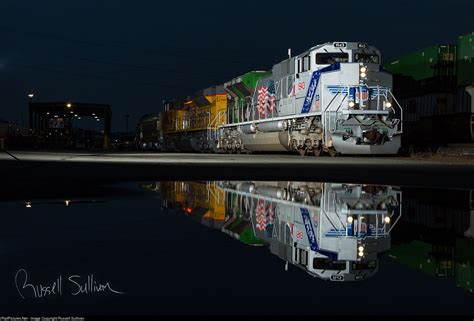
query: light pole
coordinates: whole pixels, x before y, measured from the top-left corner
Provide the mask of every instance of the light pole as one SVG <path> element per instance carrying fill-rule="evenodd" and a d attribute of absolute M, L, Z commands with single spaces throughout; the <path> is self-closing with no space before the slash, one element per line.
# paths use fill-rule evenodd
<path fill-rule="evenodd" d="M 33 121 L 31 109 L 31 104 L 33 100 L 34 96 L 34 94 L 32 93 L 30 93 L 26 96 L 28 96 L 28 100 L 29 104 L 28 108 L 29 114 L 29 125 L 31 131 L 33 128 Z M 24 126 L 23 111 L 22 113 L 22 126 Z"/>

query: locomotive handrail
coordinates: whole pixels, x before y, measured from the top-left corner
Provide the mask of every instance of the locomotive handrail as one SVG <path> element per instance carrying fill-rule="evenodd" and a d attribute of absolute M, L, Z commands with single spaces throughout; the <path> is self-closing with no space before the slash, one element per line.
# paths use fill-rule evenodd
<path fill-rule="evenodd" d="M 326 143 L 329 139 L 330 129 L 328 128 L 330 124 L 331 120 L 331 116 L 328 112 L 328 110 L 331 106 L 335 100 L 338 95 L 339 97 L 340 92 L 337 92 L 332 99 L 323 111 L 321 116 L 323 120 L 324 140 Z"/>
<path fill-rule="evenodd" d="M 402 215 L 400 214 L 402 213 L 401 204 L 403 204 L 402 201 L 402 195 L 400 192 L 399 197 L 400 197 L 399 200 L 398 205 L 399 203 L 398 216 L 396 220 L 391 226 L 388 232 L 389 234 L 398 222 L 400 219 Z M 392 218 L 394 214 L 393 214 L 389 217 Z"/>
<path fill-rule="evenodd" d="M 329 217 L 327 216 L 326 211 L 330 210 L 329 209 L 328 207 L 329 205 L 328 203 L 330 199 L 332 202 L 331 206 L 332 205 L 334 209 L 334 214 L 335 212 L 338 221 L 339 221 L 341 228 L 344 228 L 346 232 L 346 237 L 348 236 L 347 233 L 347 225 L 344 225 L 344 224 L 337 210 L 335 197 L 331 197 L 328 193 L 323 193 L 323 200 L 324 204 L 325 205 L 321 204 L 321 210 L 334 228 L 335 229 L 339 230 L 339 228 L 336 228 L 335 225 Z M 331 191 L 332 195 L 335 192 Z"/>
<path fill-rule="evenodd" d="M 402 134 L 403 132 L 403 109 L 393 94 L 389 89 L 388 92 L 400 110 L 400 127 L 399 134 Z"/>

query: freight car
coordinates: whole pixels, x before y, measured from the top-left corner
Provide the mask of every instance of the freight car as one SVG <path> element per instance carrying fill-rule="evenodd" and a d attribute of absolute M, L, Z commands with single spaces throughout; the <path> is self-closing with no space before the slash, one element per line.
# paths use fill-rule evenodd
<path fill-rule="evenodd" d="M 402 145 L 404 152 L 430 149 L 435 151 L 440 147 L 452 144 L 463 144 L 463 146 L 472 146 L 474 141 L 474 32 L 459 37 L 456 45 L 448 44 L 431 46 L 400 57 L 384 64 L 385 69 L 394 75 L 393 91 L 403 108 L 404 132 Z"/>
<path fill-rule="evenodd" d="M 356 42 L 333 42 L 315 46 L 299 55 L 287 59 L 273 66 L 272 71 L 253 71 L 231 80 L 223 85 L 210 87 L 189 97 L 165 101 L 161 115 L 162 131 L 162 151 L 219 151 L 232 153 L 270 151 L 275 152 L 297 152 L 302 155 L 373 154 L 396 154 L 400 148 L 402 129 L 402 109 L 391 93 L 392 76 L 381 69 L 381 54 L 375 47 Z"/>
<path fill-rule="evenodd" d="M 139 149 L 146 150 L 160 150 L 162 145 L 162 135 L 160 117 L 158 114 L 150 114 L 142 117 L 139 121 L 136 132 L 136 138 L 137 144 Z"/>
<path fill-rule="evenodd" d="M 466 144 L 474 141 L 474 86 L 442 90 L 430 93 L 422 92 L 398 100 L 405 108 L 403 146 L 428 146 L 435 150 L 444 145 L 456 143 L 459 144 Z"/>
<path fill-rule="evenodd" d="M 414 269 L 419 270 L 432 276 L 443 277 L 472 293 L 474 277 L 474 214 L 473 191 L 421 190 L 412 190 L 408 189 L 403 192 L 403 215 L 397 227 L 397 232 L 392 238 L 392 247 L 389 253 L 391 258 Z"/>

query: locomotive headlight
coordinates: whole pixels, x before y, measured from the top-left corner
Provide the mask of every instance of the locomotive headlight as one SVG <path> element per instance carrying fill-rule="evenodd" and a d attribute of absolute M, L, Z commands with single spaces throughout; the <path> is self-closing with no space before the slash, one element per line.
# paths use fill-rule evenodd
<path fill-rule="evenodd" d="M 387 108 L 391 108 L 392 107 L 392 103 L 389 101 L 388 100 L 385 104 L 386 109 Z"/>
<path fill-rule="evenodd" d="M 364 256 L 364 252 L 360 252 L 358 253 L 359 257 L 363 257 Z"/>
<path fill-rule="evenodd" d="M 365 67 L 361 67 L 360 70 L 361 73 L 366 73 L 367 72 L 367 68 Z"/>
<path fill-rule="evenodd" d="M 361 78 L 366 78 L 367 76 L 366 72 L 361 72 L 360 75 Z"/>
<path fill-rule="evenodd" d="M 350 108 L 356 107 L 355 106 L 355 102 L 351 101 L 350 101 L 348 105 Z"/>
<path fill-rule="evenodd" d="M 389 216 L 387 216 L 384 218 L 384 222 L 387 224 L 389 224 L 391 220 Z"/>
<path fill-rule="evenodd" d="M 364 247 L 363 246 L 359 246 L 358 248 L 359 252 L 364 252 Z"/>
<path fill-rule="evenodd" d="M 353 217 L 351 216 L 350 215 L 347 219 L 348 223 L 351 223 L 349 224 L 353 223 Z"/>

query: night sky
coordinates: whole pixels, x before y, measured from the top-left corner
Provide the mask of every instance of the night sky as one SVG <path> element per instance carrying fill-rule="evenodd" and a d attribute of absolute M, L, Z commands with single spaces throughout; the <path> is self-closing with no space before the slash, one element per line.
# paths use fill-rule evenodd
<path fill-rule="evenodd" d="M 314 45 L 328 41 L 365 41 L 378 47 L 385 58 L 393 58 L 400 54 L 438 43 L 455 43 L 457 36 L 474 30 L 474 0 L 428 1 L 280 1 L 174 1 L 100 0 L 44 0 L 40 1 L 12 0 L 0 0 L 0 118 L 21 122 L 22 112 L 26 122 L 27 92 L 34 92 L 36 101 L 79 101 L 111 104 L 113 111 L 113 131 L 123 131 L 125 126 L 124 115 L 129 113 L 132 129 L 142 114 L 159 112 L 162 99 L 189 94 L 201 88 L 224 82 L 247 71 L 268 69 L 275 63 L 286 58 L 288 47 L 296 54 Z"/>

